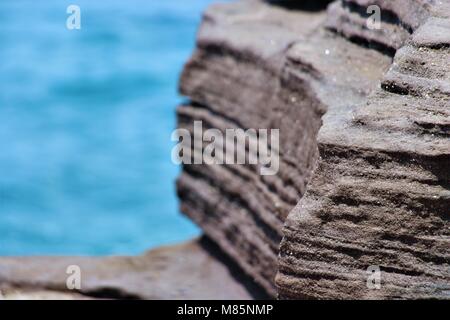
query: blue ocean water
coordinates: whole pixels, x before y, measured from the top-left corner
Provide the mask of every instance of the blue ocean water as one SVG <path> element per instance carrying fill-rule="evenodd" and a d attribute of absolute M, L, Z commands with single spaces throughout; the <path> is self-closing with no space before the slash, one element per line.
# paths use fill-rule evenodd
<path fill-rule="evenodd" d="M 212 0 L 70 0 L 1 0 L 0 8 L 0 255 L 74 254 L 91 255 L 116 254 L 137 254 L 155 246 L 184 240 L 198 234 L 197 228 L 179 213 L 174 183 L 180 168 L 172 164 L 170 156 L 172 145 L 170 135 L 175 126 L 175 107 L 181 100 L 176 91 L 179 73 L 192 50 L 201 12 Z M 81 30 L 67 30 L 66 25 L 68 4 L 78 4 L 81 9 Z"/>

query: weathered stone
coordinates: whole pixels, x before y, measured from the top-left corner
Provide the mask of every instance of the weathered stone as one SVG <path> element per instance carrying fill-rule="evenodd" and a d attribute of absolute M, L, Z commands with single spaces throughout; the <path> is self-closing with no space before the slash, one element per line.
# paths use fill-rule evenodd
<path fill-rule="evenodd" d="M 254 167 L 234 165 L 215 166 L 201 165 L 185 165 L 178 183 L 182 211 L 199 224 L 211 238 L 271 295 L 276 295 L 274 276 L 280 266 L 276 282 L 281 298 L 411 298 L 426 297 L 443 298 L 448 295 L 449 269 L 448 252 L 448 172 L 450 160 L 448 138 L 449 101 L 448 2 L 416 1 L 407 6 L 403 0 L 370 2 L 382 8 L 382 31 L 365 29 L 366 17 L 362 13 L 370 1 L 354 0 L 333 2 L 327 11 L 307 8 L 292 1 L 243 1 L 211 7 L 206 13 L 199 35 L 196 51 L 184 70 L 180 85 L 182 93 L 190 98 L 190 102 L 179 108 L 179 126 L 191 130 L 193 120 L 202 120 L 210 128 L 280 128 L 280 172 L 274 177 L 259 176 Z M 384 289 L 370 292 L 366 285 L 366 270 L 369 265 L 380 265 Z M 283 235 L 280 257 L 277 262 L 279 241 Z M 293 206 L 287 221 L 283 232 L 282 226 Z"/>
<path fill-rule="evenodd" d="M 305 195 L 287 219 L 280 251 L 280 264 L 277 282 L 281 298 L 336 298 L 340 299 L 399 298 L 450 298 L 450 229 L 449 219 L 450 197 L 450 52 L 447 45 L 450 32 L 447 18 L 430 18 L 414 33 L 411 42 L 397 51 L 393 64 L 382 80 L 381 87 L 373 92 L 365 103 L 354 106 L 351 113 L 339 115 L 341 124 L 338 131 L 333 122 L 325 121 L 318 135 L 319 161 Z M 372 291 L 367 285 L 368 266 L 378 266 L 381 270 L 381 289 Z"/>
<path fill-rule="evenodd" d="M 327 27 L 340 33 L 353 41 L 377 48 L 392 54 L 401 47 L 414 31 L 430 16 L 431 6 L 429 0 L 397 0 L 393 1 L 389 0 L 339 0 L 330 5 L 328 11 Z M 369 28 L 368 19 L 373 13 L 367 9 L 371 6 L 377 6 L 380 10 L 380 28 Z"/>
<path fill-rule="evenodd" d="M 280 128 L 280 145 L 281 157 L 280 172 L 275 176 L 260 176 L 252 166 L 232 165 L 186 165 L 178 182 L 178 192 L 182 202 L 181 209 L 199 225 L 216 242 L 271 294 L 275 296 L 274 278 L 277 268 L 277 258 L 282 226 L 287 215 L 301 197 L 317 156 L 316 136 L 322 122 L 321 117 L 329 107 L 345 112 L 350 104 L 360 102 L 375 86 L 390 63 L 390 58 L 375 51 L 360 47 L 320 28 L 324 21 L 325 12 L 290 11 L 284 8 L 259 2 L 246 1 L 214 6 L 206 13 L 199 35 L 197 50 L 185 68 L 181 81 L 181 91 L 191 99 L 191 104 L 179 107 L 179 126 L 192 130 L 193 120 L 203 120 L 204 125 L 222 130 L 229 128 Z"/>
<path fill-rule="evenodd" d="M 192 130 L 193 120 L 202 120 L 204 126 L 224 130 L 228 128 L 293 128 L 280 133 L 282 155 L 279 175 L 273 176 L 260 176 L 254 166 L 230 165 L 186 165 L 178 182 L 178 192 L 181 199 L 181 210 L 201 226 L 208 236 L 219 244 L 223 250 L 237 261 L 244 270 L 258 281 L 271 295 L 275 296 L 274 278 L 282 225 L 289 211 L 294 207 L 305 187 L 305 176 L 310 170 L 309 166 L 314 160 L 316 150 L 300 151 L 315 141 L 315 135 L 320 125 L 320 117 L 314 122 L 305 123 L 304 113 L 324 113 L 320 105 L 298 100 L 297 84 L 287 79 L 289 86 L 281 84 L 285 53 L 295 41 L 307 37 L 322 21 L 325 15 L 313 13 L 296 13 L 255 1 L 212 6 L 206 13 L 199 35 L 197 50 L 183 72 L 180 91 L 191 99 L 190 105 L 179 108 L 179 126 Z M 309 132 L 299 135 L 307 127 Z"/>
<path fill-rule="evenodd" d="M 201 239 L 175 246 L 163 247 L 150 251 L 142 256 L 130 257 L 22 257 L 0 258 L 0 299 L 78 299 L 95 298 L 118 299 L 243 299 L 262 298 L 266 297 L 263 291 L 256 286 L 251 280 L 242 276 L 234 263 L 221 253 L 219 249 L 205 237 Z M 67 268 L 72 265 L 80 266 L 81 272 L 81 289 L 73 291 L 67 288 L 66 281 L 69 276 L 66 272 Z"/>

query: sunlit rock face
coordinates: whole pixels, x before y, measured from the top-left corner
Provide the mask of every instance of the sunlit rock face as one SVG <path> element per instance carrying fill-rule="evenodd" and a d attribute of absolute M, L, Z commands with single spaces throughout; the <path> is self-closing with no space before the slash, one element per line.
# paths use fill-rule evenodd
<path fill-rule="evenodd" d="M 370 1 L 360 0 L 311 3 L 307 1 L 263 1 L 249 0 L 211 6 L 205 14 L 198 36 L 197 47 L 181 77 L 180 90 L 190 100 L 178 109 L 178 125 L 193 132 L 193 120 L 202 120 L 204 128 L 280 129 L 280 165 L 278 173 L 272 176 L 261 176 L 256 165 L 184 165 L 178 184 L 181 209 L 249 275 L 274 298 L 449 298 L 449 239 L 450 99 L 450 9 L 448 1 L 414 1 L 406 7 L 405 1 Z M 367 7 L 374 4 L 381 10 L 380 29 L 367 28 Z M 377 288 L 368 285 L 370 268 L 381 271 Z"/>

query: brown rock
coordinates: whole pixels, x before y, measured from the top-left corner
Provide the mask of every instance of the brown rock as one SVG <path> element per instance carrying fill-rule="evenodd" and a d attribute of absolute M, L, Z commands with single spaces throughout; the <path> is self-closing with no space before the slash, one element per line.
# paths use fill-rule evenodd
<path fill-rule="evenodd" d="M 275 128 L 280 128 L 280 172 L 275 176 L 260 176 L 253 166 L 225 165 L 221 166 L 185 165 L 178 183 L 182 211 L 198 223 L 209 237 L 214 241 L 270 294 L 288 298 L 448 298 L 449 266 L 448 204 L 450 148 L 448 137 L 449 78 L 448 25 L 449 2 L 418 0 L 408 5 L 403 0 L 387 1 L 370 1 L 382 9 L 382 31 L 365 29 L 366 18 L 361 12 L 370 2 L 362 0 L 345 0 L 332 3 L 326 13 L 321 6 L 312 10 L 294 1 L 244 1 L 211 7 L 206 13 L 199 35 L 196 51 L 184 70 L 180 85 L 182 93 L 190 98 L 190 102 L 179 108 L 179 126 L 192 131 L 193 120 L 203 120 L 208 128 Z M 368 290 L 366 268 L 371 265 L 380 266 L 382 271 L 382 290 Z M 277 261 L 279 241 L 283 235 L 280 256 Z M 289 214 L 283 231 L 282 226 Z"/>
<path fill-rule="evenodd" d="M 220 252 L 218 248 L 206 238 L 179 245 L 159 248 L 137 257 L 42 257 L 0 258 L 0 288 L 3 298 L 10 299 L 84 299 L 88 298 L 125 299 L 249 299 L 266 297 L 262 291 L 250 280 L 242 276 L 232 262 Z M 78 265 L 81 269 L 81 290 L 72 291 L 67 289 L 66 282 L 68 275 L 66 271 L 69 265 Z"/>
<path fill-rule="evenodd" d="M 281 7 L 253 1 L 245 1 L 223 5 L 217 5 L 208 10 L 199 33 L 198 48 L 184 70 L 181 82 L 181 91 L 191 99 L 191 104 L 179 108 L 179 126 L 192 131 L 193 120 L 203 120 L 204 126 L 224 130 L 228 128 L 280 128 L 280 172 L 274 176 L 260 176 L 252 166 L 232 165 L 186 165 L 178 182 L 178 192 L 182 202 L 181 210 L 201 226 L 205 232 L 251 276 L 272 295 L 276 295 L 274 280 L 277 268 L 278 247 L 282 234 L 282 225 L 287 215 L 301 197 L 317 156 L 316 136 L 322 121 L 321 117 L 329 107 L 336 112 L 344 112 L 352 104 L 360 102 L 375 86 L 390 62 L 390 58 L 372 50 L 360 47 L 320 28 L 326 16 L 326 12 L 291 11 Z"/>
<path fill-rule="evenodd" d="M 340 299 L 405 298 L 411 299 L 426 298 L 450 299 L 450 226 L 449 222 L 450 194 L 450 131 L 450 53 L 448 49 L 449 19 L 431 17 L 414 33 L 411 42 L 397 51 L 393 64 L 382 80 L 381 88 L 374 91 L 364 104 L 355 105 L 351 114 L 341 116 L 341 127 L 337 130 L 333 123 L 325 121 L 318 135 L 319 157 L 318 165 L 304 197 L 288 217 L 280 250 L 280 264 L 277 282 L 281 298 L 336 298 Z M 369 266 L 378 266 L 381 271 L 381 289 L 370 289 L 367 284 Z"/>
<path fill-rule="evenodd" d="M 310 105 L 310 99 L 305 101 L 297 100 L 300 95 L 294 91 L 299 85 L 293 81 L 281 78 L 286 52 L 293 43 L 308 36 L 323 20 L 324 14 L 291 12 L 281 7 L 272 6 L 256 1 L 250 1 L 214 6 L 207 11 L 198 37 L 198 48 L 184 70 L 181 81 L 181 92 L 191 99 L 190 105 L 179 107 L 179 126 L 192 130 L 193 120 L 202 120 L 205 128 L 217 128 L 223 131 L 227 128 L 293 128 L 280 133 L 283 152 L 279 174 L 275 176 L 260 176 L 254 166 L 232 165 L 186 165 L 178 182 L 178 193 L 181 199 L 181 210 L 201 226 L 206 233 L 251 276 L 273 296 L 275 296 L 274 277 L 283 221 L 297 202 L 305 187 L 304 176 L 311 170 L 307 167 L 314 161 L 315 150 L 304 151 L 302 146 L 311 144 L 320 125 L 320 119 L 314 122 L 306 123 L 302 113 L 324 113 L 319 104 Z M 309 133 L 302 135 L 298 134 L 307 126 Z M 289 82 L 286 86 L 281 82 Z"/>
<path fill-rule="evenodd" d="M 350 40 L 380 49 L 393 55 L 397 49 L 399 49 L 416 29 L 430 16 L 432 9 L 430 0 L 397 0 L 393 1 L 389 0 L 339 0 L 330 5 L 328 11 L 327 27 L 342 34 Z M 373 14 L 368 8 L 375 5 L 380 9 L 380 29 L 370 29 L 367 22 L 369 17 Z"/>

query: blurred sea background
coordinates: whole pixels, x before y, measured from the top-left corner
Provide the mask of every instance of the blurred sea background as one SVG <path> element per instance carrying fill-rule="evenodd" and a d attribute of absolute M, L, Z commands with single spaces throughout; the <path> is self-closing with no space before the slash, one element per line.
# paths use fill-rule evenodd
<path fill-rule="evenodd" d="M 177 94 L 177 83 L 180 72 L 192 51 L 202 11 L 212 0 L 71 0 L 0 0 L 0 255 L 71 255 L 138 254 L 153 247 L 185 240 L 198 234 L 198 229 L 179 213 L 174 181 L 180 169 L 171 162 L 171 132 L 176 127 L 175 108 L 182 99 Z M 71 3 L 81 7 L 81 30 L 66 29 L 67 8 Z"/>

